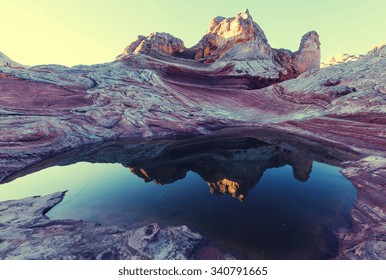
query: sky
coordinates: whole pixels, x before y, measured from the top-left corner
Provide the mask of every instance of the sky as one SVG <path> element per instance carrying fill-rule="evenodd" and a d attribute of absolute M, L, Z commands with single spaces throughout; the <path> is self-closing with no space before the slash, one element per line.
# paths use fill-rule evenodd
<path fill-rule="evenodd" d="M 364 54 L 376 45 L 386 42 L 386 0 L 322 0 L 318 1 L 302 0 L 277 0 L 273 1 L 247 0 L 197 0 L 193 1 L 171 0 L 41 0 L 0 0 L 0 51 L 16 61 L 26 65 L 49 64 L 61 64 L 70 66 L 80 64 L 94 64 L 112 61 L 128 45 L 140 35 L 146 35 L 156 31 L 169 33 L 183 40 L 187 47 L 194 45 L 208 30 L 211 19 L 217 16 L 231 17 L 247 8 L 253 18 L 265 32 L 271 47 L 289 49 L 294 51 L 298 49 L 301 37 L 308 31 L 315 30 L 320 35 L 322 61 L 332 56 L 343 53 Z"/>

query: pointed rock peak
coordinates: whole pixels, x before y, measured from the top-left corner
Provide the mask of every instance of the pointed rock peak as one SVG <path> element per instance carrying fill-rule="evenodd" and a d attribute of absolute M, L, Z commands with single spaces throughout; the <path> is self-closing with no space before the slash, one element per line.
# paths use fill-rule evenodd
<path fill-rule="evenodd" d="M 304 35 L 303 36 L 300 43 L 299 51 L 303 50 L 304 49 L 320 49 L 320 44 L 319 37 L 318 33 L 314 31 L 310 31 Z"/>
<path fill-rule="evenodd" d="M 254 34 L 263 33 L 261 29 L 253 20 L 252 16 L 250 16 L 248 8 L 244 12 L 238 13 L 233 17 L 227 18 L 220 16 L 218 16 L 211 21 L 210 26 L 209 32 L 207 34 L 211 33 L 215 33 L 220 36 L 226 33 L 232 33 L 232 37 L 236 33 L 247 33 Z"/>
<path fill-rule="evenodd" d="M 245 9 L 244 12 L 237 13 L 235 16 L 236 19 L 240 19 L 253 21 L 253 19 L 251 15 L 250 14 L 248 9 Z"/>
<path fill-rule="evenodd" d="M 255 42 L 254 49 L 260 53 L 261 49 L 269 57 L 271 57 L 271 49 L 264 33 L 257 23 L 255 23 L 249 13 L 248 8 L 245 11 L 237 14 L 233 17 L 227 18 L 221 17 L 217 17 L 212 20 L 209 31 L 192 49 L 195 53 L 195 59 L 200 60 L 206 63 L 210 63 L 213 62 L 219 58 L 226 52 L 236 45 L 242 44 L 248 42 Z M 230 57 L 234 57 L 233 53 Z M 245 48 L 243 51 L 247 51 Z"/>
<path fill-rule="evenodd" d="M 294 64 L 300 73 L 302 73 L 314 69 L 320 69 L 320 45 L 319 36 L 316 31 L 311 31 L 302 36 L 299 49 L 296 53 L 295 51 Z"/>
<path fill-rule="evenodd" d="M 246 8 L 244 12 L 239 14 L 242 18 L 246 19 L 251 17 L 249 13 L 249 10 L 247 9 Z"/>

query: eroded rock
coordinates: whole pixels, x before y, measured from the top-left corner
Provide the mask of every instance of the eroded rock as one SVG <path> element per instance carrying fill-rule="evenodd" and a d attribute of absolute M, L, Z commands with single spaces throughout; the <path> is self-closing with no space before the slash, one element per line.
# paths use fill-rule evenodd
<path fill-rule="evenodd" d="M 153 32 L 147 37 L 140 35 L 137 40 L 130 44 L 118 58 L 123 55 L 134 54 L 150 54 L 171 55 L 175 55 L 182 52 L 186 49 L 182 40 L 171 35 L 166 33 Z"/>
<path fill-rule="evenodd" d="M 320 47 L 319 36 L 314 30 L 305 34 L 302 38 L 300 43 L 299 50 L 295 52 L 293 62 L 297 70 L 301 73 L 320 68 Z"/>
<path fill-rule="evenodd" d="M 364 56 L 362 55 L 355 55 L 345 54 L 341 54 L 330 58 L 320 64 L 320 67 L 323 68 L 328 67 L 334 65 L 338 65 L 344 63 L 355 61 L 356 61 L 362 58 Z"/>
<path fill-rule="evenodd" d="M 250 15 L 248 10 L 246 10 L 242 13 L 238 13 L 234 17 L 226 19 L 222 17 L 218 17 L 212 20 L 209 31 L 192 49 L 196 54 L 195 57 L 196 60 L 202 60 L 207 63 L 215 61 L 234 46 L 240 44 L 253 41 L 257 46 L 253 49 L 258 51 L 260 57 L 271 59 L 273 55 L 265 35 L 261 28 L 255 23 Z"/>

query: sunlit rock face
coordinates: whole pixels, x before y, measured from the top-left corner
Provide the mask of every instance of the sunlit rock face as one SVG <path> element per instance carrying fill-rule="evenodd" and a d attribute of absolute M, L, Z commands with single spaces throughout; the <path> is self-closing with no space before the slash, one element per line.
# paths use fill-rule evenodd
<path fill-rule="evenodd" d="M 344 63 L 350 62 L 354 62 L 360 59 L 368 57 L 386 57 L 386 49 L 385 44 L 380 44 L 378 45 L 373 47 L 366 55 L 358 54 L 340 54 L 329 58 L 325 61 L 320 63 L 320 67 L 323 68 Z"/>
<path fill-rule="evenodd" d="M 212 62 L 216 60 L 233 47 L 238 44 L 249 42 L 253 41 L 256 46 L 254 49 L 258 51 L 260 58 L 272 59 L 272 51 L 265 35 L 261 28 L 255 23 L 250 15 L 248 9 L 242 13 L 236 14 L 235 17 L 229 18 L 218 17 L 212 20 L 209 31 L 192 49 L 196 54 L 194 59 L 198 60 L 202 60 L 205 62 Z"/>
<path fill-rule="evenodd" d="M 356 61 L 365 56 L 363 55 L 357 55 L 345 54 L 341 54 L 330 58 L 323 62 L 321 62 L 320 67 L 323 68 L 348 62 Z"/>
<path fill-rule="evenodd" d="M 383 43 L 373 47 L 366 55 L 366 56 L 371 57 L 386 57 L 386 43 Z"/>
<path fill-rule="evenodd" d="M 171 55 L 175 55 L 182 52 L 186 49 L 182 40 L 171 35 L 166 33 L 153 32 L 147 37 L 140 35 L 137 40 L 130 44 L 118 58 L 123 55 L 134 54 L 150 54 Z"/>

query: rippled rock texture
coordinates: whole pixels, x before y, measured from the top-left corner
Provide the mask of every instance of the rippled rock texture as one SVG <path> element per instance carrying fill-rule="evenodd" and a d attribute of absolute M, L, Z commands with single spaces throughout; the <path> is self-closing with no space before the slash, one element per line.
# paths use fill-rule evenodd
<path fill-rule="evenodd" d="M 352 217 L 359 234 L 341 236 L 342 258 L 385 258 L 386 206 L 384 175 L 386 168 L 386 45 L 379 46 L 357 61 L 332 66 L 319 70 L 319 42 L 316 32 L 311 32 L 305 35 L 297 52 L 270 48 L 264 34 L 252 20 L 247 10 L 229 19 L 219 17 L 214 19 L 209 31 L 193 49 L 187 50 L 180 41 L 168 35 L 157 33 L 149 37 L 141 37 L 116 61 L 100 65 L 67 67 L 58 65 L 43 65 L 31 67 L 22 67 L 6 64 L 0 64 L 0 180 L 34 163 L 71 149 L 95 142 L 125 138 L 142 139 L 210 134 L 224 128 L 251 127 L 263 127 L 299 136 L 306 142 L 310 141 L 329 147 L 334 147 L 358 154 L 358 160 L 346 162 L 344 173 L 358 189 L 359 199 Z"/>

